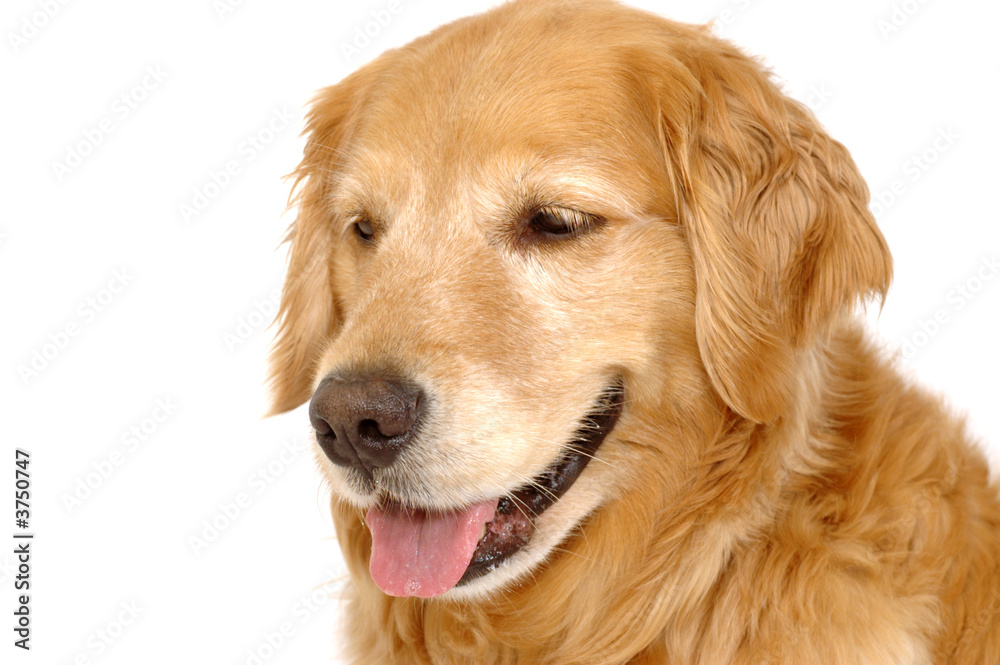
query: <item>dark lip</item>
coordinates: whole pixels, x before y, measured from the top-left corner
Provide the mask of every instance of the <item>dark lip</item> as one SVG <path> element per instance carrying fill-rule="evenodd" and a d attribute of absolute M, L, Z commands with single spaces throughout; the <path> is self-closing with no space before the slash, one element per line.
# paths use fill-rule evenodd
<path fill-rule="evenodd" d="M 616 382 L 604 390 L 589 413 L 582 420 L 571 443 L 567 446 L 564 454 L 552 467 L 538 476 L 529 484 L 501 498 L 493 520 L 486 525 L 486 533 L 479 542 L 468 567 L 459 582 L 459 586 L 486 575 L 527 544 L 534 532 L 534 520 L 563 496 L 575 482 L 617 422 L 624 404 L 624 390 L 621 382 Z"/>

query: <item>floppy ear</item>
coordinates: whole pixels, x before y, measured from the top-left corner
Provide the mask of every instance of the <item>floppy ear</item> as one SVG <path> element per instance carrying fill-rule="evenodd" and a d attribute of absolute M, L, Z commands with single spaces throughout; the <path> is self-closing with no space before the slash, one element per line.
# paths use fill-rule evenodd
<path fill-rule="evenodd" d="M 700 353 L 714 387 L 733 410 L 754 422 L 771 423 L 786 411 L 794 385 L 798 353 L 810 345 L 834 318 L 851 309 L 860 298 L 886 294 L 893 270 L 887 246 L 868 209 L 869 191 L 846 149 L 824 132 L 810 110 L 783 95 L 760 66 L 727 44 L 708 37 L 706 50 L 696 53 L 686 64 L 697 90 L 687 97 L 686 112 L 670 117 L 680 102 L 661 104 L 662 137 L 671 157 L 680 217 L 688 235 L 696 270 L 696 330 Z"/>
<path fill-rule="evenodd" d="M 291 244 L 288 268 L 277 319 L 278 329 L 270 355 L 271 416 L 295 408 L 310 398 L 316 362 L 338 327 L 338 300 L 332 277 L 336 234 L 331 228 L 331 213 L 328 202 L 333 178 L 338 168 L 363 83 L 369 79 L 370 64 L 334 86 L 323 89 L 313 101 L 308 115 L 305 133 L 309 136 L 301 163 L 291 175 L 294 179 L 292 202 L 298 206 L 298 214 L 285 239 Z"/>

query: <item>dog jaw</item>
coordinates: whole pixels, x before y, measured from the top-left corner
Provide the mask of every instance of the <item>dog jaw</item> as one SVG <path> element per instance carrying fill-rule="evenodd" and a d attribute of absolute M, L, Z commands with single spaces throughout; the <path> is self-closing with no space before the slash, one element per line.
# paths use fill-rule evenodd
<path fill-rule="evenodd" d="M 360 496 L 367 507 L 365 520 L 372 534 L 371 573 L 383 591 L 392 595 L 431 597 L 446 596 L 470 598 L 490 592 L 525 575 L 539 565 L 583 518 L 598 507 L 605 493 L 576 489 L 591 463 L 601 465 L 600 450 L 608 437 L 613 436 L 625 402 L 620 378 L 606 388 L 579 422 L 573 438 L 563 443 L 559 456 L 542 474 L 491 499 L 467 501 L 458 506 L 440 507 L 434 504 L 408 502 L 380 488 L 378 469 L 374 473 L 375 481 L 353 470 L 331 469 L 353 477 L 348 486 L 367 486 Z M 406 478 L 405 465 L 395 473 Z M 432 491 L 424 490 L 415 493 L 433 495 Z"/>

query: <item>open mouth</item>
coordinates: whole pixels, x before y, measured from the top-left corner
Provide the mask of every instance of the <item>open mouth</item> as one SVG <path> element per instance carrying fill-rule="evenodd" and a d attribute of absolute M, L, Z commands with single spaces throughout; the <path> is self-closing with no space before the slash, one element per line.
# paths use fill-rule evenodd
<path fill-rule="evenodd" d="M 581 422 L 573 439 L 557 462 L 526 485 L 505 496 L 476 504 L 462 511 L 442 513 L 408 509 L 392 504 L 372 507 L 366 518 L 373 540 L 370 570 L 373 578 L 380 588 L 389 595 L 431 597 L 440 595 L 457 585 L 462 585 L 489 573 L 525 546 L 535 533 L 535 519 L 562 497 L 578 478 L 616 423 L 621 413 L 624 397 L 622 385 L 617 383 L 605 389 L 592 409 Z"/>

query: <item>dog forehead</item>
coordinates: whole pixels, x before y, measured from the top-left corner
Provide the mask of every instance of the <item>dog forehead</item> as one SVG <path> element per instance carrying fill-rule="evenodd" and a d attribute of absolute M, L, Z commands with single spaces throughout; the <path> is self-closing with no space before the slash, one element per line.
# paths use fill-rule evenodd
<path fill-rule="evenodd" d="M 602 202 L 627 215 L 651 206 L 656 183 L 663 183 L 663 167 L 653 111 L 633 86 L 622 84 L 624 64 L 614 57 L 594 57 L 577 34 L 549 34 L 545 40 L 501 33 L 493 40 L 465 39 L 460 31 L 430 43 L 418 42 L 389 58 L 369 90 L 352 136 L 346 171 L 380 197 L 398 201 L 420 201 L 439 208 L 450 197 L 451 203 L 483 212 L 511 204 L 513 198 L 580 206 L 600 215 L 609 211 L 593 209 Z"/>

